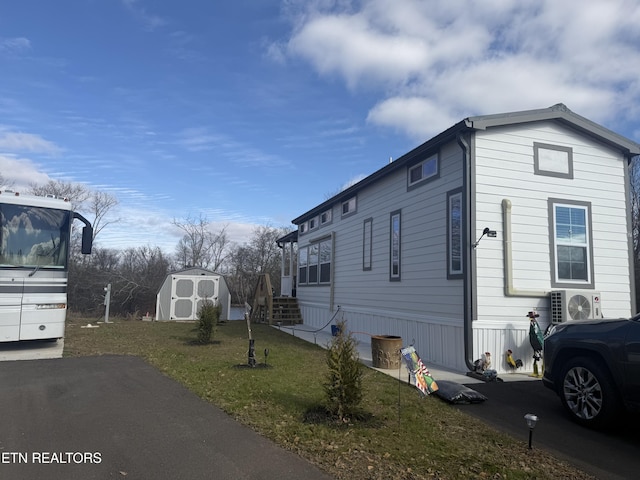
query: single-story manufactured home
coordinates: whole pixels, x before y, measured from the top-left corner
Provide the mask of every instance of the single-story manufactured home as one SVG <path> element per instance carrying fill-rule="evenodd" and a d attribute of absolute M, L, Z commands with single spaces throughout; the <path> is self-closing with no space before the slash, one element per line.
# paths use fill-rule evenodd
<path fill-rule="evenodd" d="M 549 323 L 596 317 L 626 317 L 636 312 L 628 169 L 632 157 L 640 154 L 640 145 L 570 111 L 564 104 L 544 109 L 466 118 L 355 184 L 292 220 L 298 231 L 279 240 L 280 247 L 297 245 L 297 266 L 283 264 L 283 285 L 295 292 L 305 324 L 321 328 L 340 310 L 349 330 L 366 341 L 366 334 L 401 336 L 405 345 L 412 343 L 426 362 L 463 372 L 473 368 L 473 362 L 485 352 L 492 353 L 492 367 L 500 372 L 508 371 L 504 353 L 509 349 L 524 362 L 523 372 L 533 370 L 533 350 L 529 341 L 530 311 L 537 311 L 543 331 Z"/>
<path fill-rule="evenodd" d="M 197 314 L 203 302 L 208 300 L 221 305 L 221 315 L 220 320 L 228 320 L 230 316 L 231 300 L 231 295 L 224 276 L 220 274 L 201 268 L 188 268 L 168 274 L 157 294 L 156 310 L 155 319 L 160 321 L 165 320 L 184 321 L 197 320 Z"/>

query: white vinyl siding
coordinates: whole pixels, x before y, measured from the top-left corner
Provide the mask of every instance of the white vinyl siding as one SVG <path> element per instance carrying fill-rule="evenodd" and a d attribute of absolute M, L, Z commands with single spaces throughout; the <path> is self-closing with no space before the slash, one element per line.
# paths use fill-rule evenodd
<path fill-rule="evenodd" d="M 514 323 L 514 310 L 526 313 L 536 307 L 543 317 L 548 316 L 549 295 L 537 297 L 504 297 L 503 225 L 502 202 L 506 198 L 512 202 L 512 270 L 514 289 L 542 292 L 564 288 L 585 288 L 601 292 L 603 314 L 608 317 L 623 317 L 631 315 L 630 290 L 630 272 L 626 218 L 625 177 L 626 164 L 621 155 L 573 130 L 554 123 L 542 123 L 532 126 L 509 126 L 489 132 L 477 132 L 475 136 L 476 149 L 474 162 L 475 176 L 475 221 L 470 238 L 479 238 L 485 226 L 497 231 L 497 238 L 483 240 L 475 250 L 477 279 L 476 284 L 477 317 L 480 321 Z M 550 235 L 549 199 L 559 198 L 572 206 L 591 203 L 591 249 L 593 257 L 590 282 L 581 286 L 574 283 L 556 282 L 552 259 L 554 242 Z M 565 147 L 572 150 L 573 179 L 535 174 L 534 155 L 534 142 Z"/>

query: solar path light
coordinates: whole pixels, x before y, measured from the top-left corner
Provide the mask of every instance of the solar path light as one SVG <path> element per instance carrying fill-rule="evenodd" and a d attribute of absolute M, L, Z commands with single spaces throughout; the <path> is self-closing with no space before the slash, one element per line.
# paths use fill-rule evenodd
<path fill-rule="evenodd" d="M 533 431 L 535 427 L 538 420 L 538 417 L 533 414 L 529 413 L 524 416 L 524 417 L 528 427 L 529 427 L 529 449 L 532 449 L 532 439 Z"/>

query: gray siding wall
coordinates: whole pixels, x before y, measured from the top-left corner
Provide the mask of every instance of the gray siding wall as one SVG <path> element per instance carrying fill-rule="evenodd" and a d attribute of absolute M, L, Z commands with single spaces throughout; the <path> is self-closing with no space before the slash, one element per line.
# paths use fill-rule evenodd
<path fill-rule="evenodd" d="M 333 316 L 338 305 L 342 308 L 340 314 L 347 322 L 348 328 L 368 341 L 367 334 L 401 335 L 406 345 L 413 341 L 420 355 L 430 362 L 462 369 L 464 364 L 462 353 L 463 291 L 462 279 L 448 280 L 446 258 L 447 192 L 462 187 L 462 151 L 456 143 L 450 143 L 440 150 L 440 177 L 416 188 L 407 190 L 407 170 L 403 169 L 360 191 L 357 196 L 357 213 L 342 219 L 340 205 L 334 206 L 332 224 L 300 236 L 298 246 L 303 247 L 311 241 L 333 233 L 335 241 L 333 255 L 333 309 L 330 309 L 331 286 L 298 286 L 297 293 L 305 324 L 318 327 L 325 325 Z M 401 210 L 401 281 L 390 281 L 390 214 Z M 363 240 L 364 220 L 372 218 L 372 270 L 363 270 Z"/>

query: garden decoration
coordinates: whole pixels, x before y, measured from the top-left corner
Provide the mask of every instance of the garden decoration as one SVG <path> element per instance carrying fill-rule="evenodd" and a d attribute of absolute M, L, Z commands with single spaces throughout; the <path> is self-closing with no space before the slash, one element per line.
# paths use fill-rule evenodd
<path fill-rule="evenodd" d="M 531 376 L 535 377 L 539 377 L 541 376 L 539 372 L 537 362 L 542 359 L 542 354 L 544 339 L 542 332 L 536 320 L 540 315 L 534 311 L 530 311 L 526 316 L 530 319 L 529 340 L 534 351 L 533 360 L 534 360 L 533 373 Z"/>
<path fill-rule="evenodd" d="M 438 385 L 431 375 L 429 371 L 420 358 L 413 346 L 409 346 L 401 349 L 401 354 L 405 361 L 410 374 L 410 379 L 423 395 L 428 395 L 438 390 Z"/>

